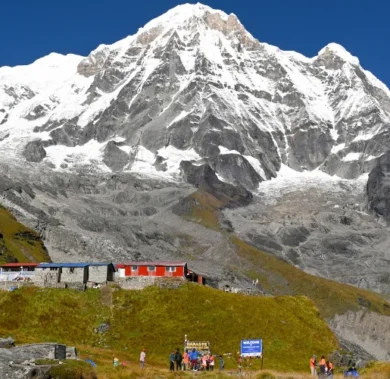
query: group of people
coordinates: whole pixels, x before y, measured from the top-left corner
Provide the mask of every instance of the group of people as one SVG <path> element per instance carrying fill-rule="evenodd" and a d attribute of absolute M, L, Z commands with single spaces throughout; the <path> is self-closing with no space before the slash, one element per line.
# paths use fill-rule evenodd
<path fill-rule="evenodd" d="M 321 356 L 321 358 L 319 362 L 317 362 L 317 358 L 314 354 L 310 359 L 310 366 L 311 376 L 323 378 L 333 379 L 334 371 L 334 365 L 330 360 L 326 361 L 325 356 Z M 319 368 L 319 372 L 318 373 L 317 368 Z"/>
<path fill-rule="evenodd" d="M 171 351 L 169 358 L 171 371 L 177 370 L 210 371 L 214 371 L 216 357 L 212 354 L 207 353 L 203 354 L 195 349 L 195 348 L 190 351 L 185 350 L 182 355 L 179 348 L 175 351 Z M 224 370 L 224 362 L 222 357 L 218 357 L 220 358 L 220 370 Z"/>

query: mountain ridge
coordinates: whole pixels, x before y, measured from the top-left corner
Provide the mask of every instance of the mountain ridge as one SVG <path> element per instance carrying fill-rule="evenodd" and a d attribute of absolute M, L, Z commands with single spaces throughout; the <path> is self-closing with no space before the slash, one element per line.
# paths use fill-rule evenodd
<path fill-rule="evenodd" d="M 178 161 L 182 155 L 185 159 L 205 160 L 217 169 L 217 173 L 230 182 L 232 174 L 226 173 L 226 154 L 233 166 L 243 161 L 255 178 L 251 189 L 255 189 L 259 182 L 276 176 L 282 162 L 299 171 L 318 168 L 332 175 L 354 178 L 369 171 L 384 148 L 378 134 L 389 122 L 390 97 L 387 87 L 359 66 L 359 61 L 339 45 L 332 43 L 324 47 L 315 58 L 304 58 L 299 53 L 283 52 L 278 48 L 257 41 L 242 25 L 235 16 L 200 5 L 186 4 L 173 9 L 149 23 L 135 34 L 110 45 L 101 45 L 86 58 L 74 56 L 60 57 L 66 64 L 71 58 L 73 73 L 62 87 L 47 91 L 47 95 L 40 95 L 22 85 L 14 103 L 27 98 L 27 106 L 11 105 L 11 109 L 2 108 L 0 143 L 8 155 L 20 152 L 30 142 L 37 140 L 41 150 L 31 160 L 40 160 L 58 170 L 65 170 L 83 163 L 107 172 L 113 169 L 105 155 L 114 151 L 122 156 L 123 163 L 114 169 L 149 175 L 173 178 L 179 174 Z M 337 75 L 350 75 L 358 89 L 356 93 L 342 92 L 347 101 L 340 100 L 326 82 L 326 75 L 330 75 L 329 79 L 338 82 Z M 373 134 L 359 131 L 363 128 L 354 121 L 357 102 L 360 110 L 366 108 L 367 120 Z M 164 76 L 169 84 L 162 98 L 152 90 Z M 234 112 L 218 112 L 216 108 L 225 107 L 235 102 Z M 378 108 L 374 95 L 384 99 L 384 106 Z M 139 104 L 148 104 L 151 110 L 145 114 Z M 319 146 L 318 152 L 311 149 L 313 142 Z M 15 125 L 25 124 L 19 132 Z M 59 58 L 53 53 L 47 59 Z M 367 93 L 366 87 L 373 89 L 373 93 Z M 233 125 L 238 123 L 242 125 L 238 130 Z M 166 146 L 176 150 L 166 152 Z M 196 154 L 186 154 L 191 148 Z M 192 99 L 184 106 L 184 99 Z M 350 119 L 345 127 L 345 116 Z M 198 91 L 205 94 L 197 98 Z M 164 163 L 157 167 L 156 161 Z M 189 128 L 182 123 L 193 125 Z"/>

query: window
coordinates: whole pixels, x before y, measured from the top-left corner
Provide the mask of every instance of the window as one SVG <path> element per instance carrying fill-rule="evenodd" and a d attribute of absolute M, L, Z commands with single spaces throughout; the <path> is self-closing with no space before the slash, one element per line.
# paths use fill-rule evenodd
<path fill-rule="evenodd" d="M 149 272 L 153 272 L 156 271 L 156 266 L 148 266 L 148 270 Z"/>
<path fill-rule="evenodd" d="M 138 270 L 138 266 L 131 266 L 131 271 L 135 272 L 136 271 Z"/>
<path fill-rule="evenodd" d="M 176 267 L 174 266 L 167 266 L 166 269 L 167 272 L 176 272 Z"/>
<path fill-rule="evenodd" d="M 57 271 L 58 268 L 52 267 L 51 266 L 50 271 Z"/>
<path fill-rule="evenodd" d="M 75 268 L 74 270 L 74 268 L 69 268 L 69 272 L 72 273 L 74 273 Z"/>

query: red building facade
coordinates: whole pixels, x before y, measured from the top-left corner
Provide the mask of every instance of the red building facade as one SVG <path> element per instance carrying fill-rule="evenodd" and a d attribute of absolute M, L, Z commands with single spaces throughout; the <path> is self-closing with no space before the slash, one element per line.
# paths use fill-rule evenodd
<path fill-rule="evenodd" d="M 131 262 L 123 264 L 117 264 L 116 267 L 121 277 L 136 277 L 140 276 L 165 277 L 179 277 L 186 278 L 188 271 L 187 264 L 184 262 Z"/>

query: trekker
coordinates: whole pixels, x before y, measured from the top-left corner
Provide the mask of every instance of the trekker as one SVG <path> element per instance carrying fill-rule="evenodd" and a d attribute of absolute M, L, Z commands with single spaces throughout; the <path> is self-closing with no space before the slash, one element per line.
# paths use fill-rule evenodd
<path fill-rule="evenodd" d="M 316 358 L 317 358 L 314 354 L 310 360 L 310 366 L 311 376 L 317 376 L 317 373 L 316 369 L 317 363 Z"/>
<path fill-rule="evenodd" d="M 240 356 L 239 355 L 237 359 L 238 369 L 239 373 L 243 372 L 242 371 L 242 357 Z"/>
<path fill-rule="evenodd" d="M 189 361 L 189 354 L 187 349 L 183 354 L 183 370 L 186 371 L 188 367 Z"/>
<path fill-rule="evenodd" d="M 170 363 L 170 371 L 174 371 L 175 356 L 175 352 L 173 351 L 172 351 L 169 357 Z"/>
<path fill-rule="evenodd" d="M 215 363 L 215 359 L 212 353 L 209 358 L 209 363 L 210 371 L 213 371 L 214 369 Z"/>
<path fill-rule="evenodd" d="M 201 359 L 201 369 L 202 371 L 206 371 L 207 365 L 207 356 L 208 355 L 204 354 Z"/>
<path fill-rule="evenodd" d="M 181 370 L 182 359 L 183 359 L 181 352 L 180 354 L 180 350 L 178 347 L 177 350 L 175 354 L 176 370 L 177 371 Z"/>
<path fill-rule="evenodd" d="M 141 369 L 143 369 L 145 365 L 146 353 L 146 349 L 143 349 L 140 354 L 140 365 Z"/>
<path fill-rule="evenodd" d="M 321 356 L 320 362 L 319 363 L 320 371 L 320 375 L 324 376 L 325 373 L 326 375 L 326 361 L 324 356 Z"/>
<path fill-rule="evenodd" d="M 334 370 L 334 366 L 332 362 L 330 361 L 328 361 L 327 364 L 327 375 L 329 379 L 333 379 Z"/>
<path fill-rule="evenodd" d="M 197 370 L 198 358 L 198 353 L 194 347 L 190 354 L 191 367 L 193 371 L 195 371 Z"/>
<path fill-rule="evenodd" d="M 224 370 L 224 360 L 222 355 L 220 355 L 219 358 L 219 367 L 220 371 Z"/>

